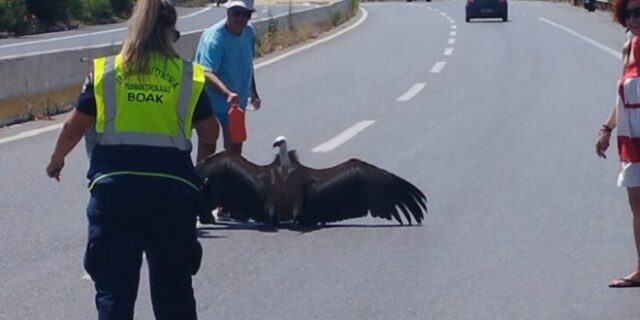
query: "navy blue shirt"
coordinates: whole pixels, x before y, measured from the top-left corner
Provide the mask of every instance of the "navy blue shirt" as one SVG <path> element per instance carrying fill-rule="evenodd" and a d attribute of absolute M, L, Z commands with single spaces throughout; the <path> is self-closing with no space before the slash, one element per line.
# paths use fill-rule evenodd
<path fill-rule="evenodd" d="M 90 166 L 87 176 L 90 181 L 101 175 L 118 171 L 136 171 L 168 174 L 184 178 L 198 186 L 202 183 L 200 179 L 196 174 L 191 158 L 190 152 L 166 147 L 162 147 L 131 145 L 110 146 L 96 145 L 91 153 Z M 88 77 L 78 98 L 76 106 L 76 111 L 89 115 L 96 116 L 97 112 L 93 83 L 90 76 Z M 192 122 L 198 122 L 214 115 L 206 91 L 202 90 L 194 111 Z"/>

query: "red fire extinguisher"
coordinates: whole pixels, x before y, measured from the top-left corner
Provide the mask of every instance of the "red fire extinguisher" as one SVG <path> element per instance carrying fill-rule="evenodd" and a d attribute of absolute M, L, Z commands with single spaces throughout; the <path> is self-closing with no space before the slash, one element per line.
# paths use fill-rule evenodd
<path fill-rule="evenodd" d="M 229 119 L 229 133 L 231 142 L 236 143 L 240 143 L 246 140 L 247 136 L 246 128 L 245 123 L 245 112 L 240 106 L 240 104 L 235 104 L 235 103 L 230 106 L 228 113 Z"/>

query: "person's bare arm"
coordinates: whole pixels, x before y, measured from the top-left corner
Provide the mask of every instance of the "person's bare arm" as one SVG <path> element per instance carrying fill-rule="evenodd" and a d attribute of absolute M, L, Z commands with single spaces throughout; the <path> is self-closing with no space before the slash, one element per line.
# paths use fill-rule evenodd
<path fill-rule="evenodd" d="M 230 90 L 218 76 L 215 72 L 208 71 L 204 73 L 209 84 L 211 84 L 213 88 L 219 92 L 227 97 L 227 102 L 239 103 L 239 101 L 236 93 Z M 232 101 L 235 99 L 237 101 Z"/>
<path fill-rule="evenodd" d="M 73 149 L 82 138 L 86 131 L 95 125 L 95 116 L 85 114 L 74 109 L 65 122 L 57 140 L 56 145 L 52 153 L 49 164 L 47 166 L 46 171 L 49 177 L 54 178 L 59 181 L 60 179 L 60 173 L 64 165 L 64 159 Z"/>
<path fill-rule="evenodd" d="M 260 109 L 261 107 L 261 99 L 258 94 L 254 75 L 252 75 L 252 79 L 251 96 L 251 103 L 256 110 Z"/>
<path fill-rule="evenodd" d="M 605 152 L 609 147 L 610 143 L 610 139 L 612 131 L 616 126 L 617 110 L 616 106 L 614 105 L 608 119 L 605 122 L 599 132 L 595 147 L 596 149 L 596 153 L 599 157 L 606 158 Z"/>
<path fill-rule="evenodd" d="M 606 125 L 610 128 L 613 129 L 616 127 L 617 113 L 617 109 L 615 105 L 614 105 L 608 119 L 606 120 L 605 125 Z"/>
<path fill-rule="evenodd" d="M 219 125 L 217 121 L 213 115 L 209 117 L 200 121 L 194 122 L 194 126 L 196 130 L 198 137 L 198 143 L 197 162 L 201 162 L 203 160 L 209 155 L 215 153 L 216 148 L 216 144 L 219 134 Z"/>

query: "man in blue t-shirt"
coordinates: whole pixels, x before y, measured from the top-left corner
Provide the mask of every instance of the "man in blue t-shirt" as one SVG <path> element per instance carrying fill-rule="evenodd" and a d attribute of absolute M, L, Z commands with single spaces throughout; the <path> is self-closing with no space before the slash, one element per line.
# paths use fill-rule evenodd
<path fill-rule="evenodd" d="M 217 23 L 203 32 L 195 56 L 195 62 L 203 65 L 206 71 L 207 84 L 205 88 L 223 132 L 224 149 L 237 154 L 242 154 L 242 141 L 232 141 L 231 137 L 229 111 L 231 106 L 239 106 L 243 112 L 234 107 L 233 123 L 236 129 L 239 124 L 244 132 L 244 116 L 248 100 L 255 109 L 260 109 L 261 103 L 255 84 L 253 60 L 256 53 L 256 39 L 254 29 L 247 24 L 255 9 L 253 5 L 255 0 L 229 0 L 226 5 L 227 9 L 227 18 Z M 216 220 L 210 212 L 200 212 L 200 223 L 212 223 Z M 220 207 L 218 213 L 218 220 L 228 219 L 230 214 Z"/>
<path fill-rule="evenodd" d="M 242 149 L 242 142 L 232 142 L 229 133 L 229 109 L 231 105 L 239 105 L 242 110 L 246 110 L 249 101 L 255 109 L 260 109 L 261 103 L 255 84 L 253 60 L 256 52 L 256 39 L 254 29 L 247 24 L 255 10 L 253 6 L 254 0 L 231 0 L 226 4 L 227 10 L 227 18 L 217 23 L 205 31 L 202 35 L 196 51 L 195 61 L 205 67 L 207 80 L 206 90 L 217 117 L 223 129 L 224 149 L 241 155 Z"/>

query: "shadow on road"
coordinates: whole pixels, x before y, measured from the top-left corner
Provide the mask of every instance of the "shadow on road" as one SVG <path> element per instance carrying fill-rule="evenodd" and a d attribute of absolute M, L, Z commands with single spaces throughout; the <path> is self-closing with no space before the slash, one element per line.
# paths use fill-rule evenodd
<path fill-rule="evenodd" d="M 368 228 L 372 229 L 381 228 L 417 227 L 422 225 L 378 224 L 374 225 L 362 224 L 333 224 L 314 227 L 307 227 L 292 223 L 283 223 L 276 226 L 258 223 L 226 222 L 218 222 L 217 224 L 198 227 L 198 238 L 210 238 L 214 239 L 219 238 L 226 238 L 226 236 L 212 235 L 212 231 L 231 230 L 253 230 L 262 232 L 275 233 L 281 230 L 298 231 L 296 232 L 306 233 L 316 231 L 323 229 L 346 228 Z"/>

